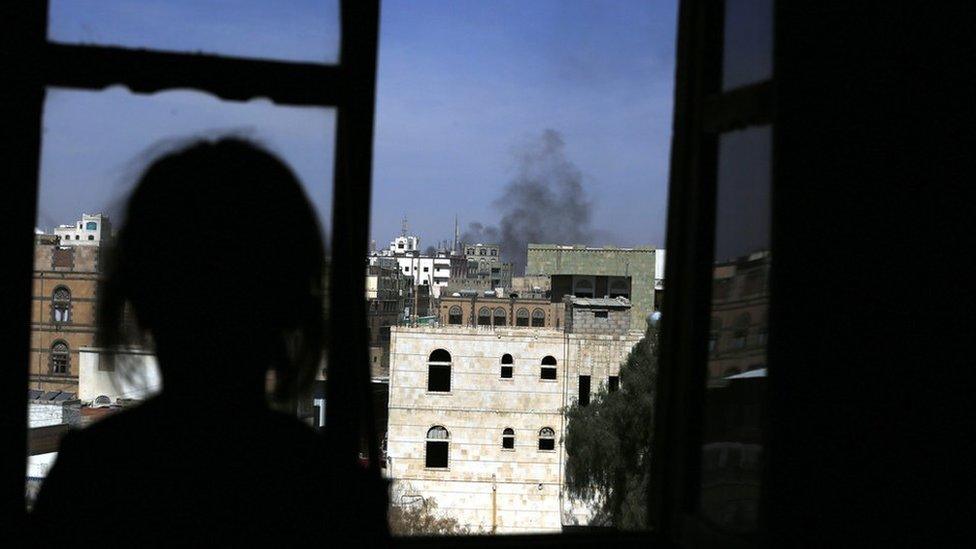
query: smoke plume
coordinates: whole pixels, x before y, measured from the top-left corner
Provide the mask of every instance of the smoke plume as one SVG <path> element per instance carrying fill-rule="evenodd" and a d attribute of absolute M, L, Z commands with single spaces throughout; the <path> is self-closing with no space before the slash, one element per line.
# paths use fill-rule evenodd
<path fill-rule="evenodd" d="M 517 176 L 505 186 L 503 194 L 492 203 L 501 215 L 498 226 L 487 226 L 477 222 L 471 223 L 461 238 L 464 243 L 496 243 L 500 245 L 503 260 L 514 264 L 514 274 L 524 273 L 528 243 L 589 244 L 593 240 L 590 225 L 590 215 L 592 203 L 587 197 L 582 186 L 582 175 L 578 168 L 564 156 L 564 140 L 557 130 L 546 129 L 539 140 L 517 153 Z"/>

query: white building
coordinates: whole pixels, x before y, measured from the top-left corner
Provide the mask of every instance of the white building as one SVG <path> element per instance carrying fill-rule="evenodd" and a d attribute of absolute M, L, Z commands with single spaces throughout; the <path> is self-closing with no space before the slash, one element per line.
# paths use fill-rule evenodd
<path fill-rule="evenodd" d="M 377 264 L 388 258 L 395 259 L 401 272 L 412 279 L 412 284 L 431 287 L 431 295 L 436 298 L 440 297 L 440 290 L 448 285 L 451 272 L 451 258 L 449 253 L 441 251 L 432 256 L 426 256 L 420 253 L 420 238 L 416 236 L 398 236 L 390 244 L 388 248 L 369 257 L 369 265 Z"/>
<path fill-rule="evenodd" d="M 79 376 L 78 397 L 82 402 L 115 403 L 120 399 L 130 399 L 143 400 L 159 392 L 161 388 L 161 379 L 155 356 L 150 351 L 134 349 L 116 352 L 114 358 L 115 363 L 112 369 L 107 368 L 103 359 L 105 350 L 91 347 L 82 347 L 79 351 Z"/>
<path fill-rule="evenodd" d="M 510 327 L 493 329 L 457 326 L 393 328 L 391 344 L 389 417 L 387 438 L 388 469 L 396 487 L 394 493 L 409 498 L 434 498 L 439 513 L 457 519 L 462 526 L 487 533 L 514 533 L 558 531 L 565 525 L 587 524 L 592 510 L 567 498 L 564 488 L 565 452 L 563 442 L 566 427 L 562 409 L 579 398 L 587 398 L 603 384 L 616 385 L 621 364 L 643 334 L 630 330 L 630 305 L 617 300 L 608 309 L 601 300 L 589 300 L 588 304 L 566 312 L 574 315 L 573 325 L 591 332 L 596 325 L 617 326 L 603 333 L 571 333 L 543 328 Z"/>
<path fill-rule="evenodd" d="M 83 214 L 81 220 L 74 224 L 61 225 L 54 229 L 55 235 L 59 237 L 62 245 L 99 245 L 111 237 L 111 225 L 108 216 L 100 214 Z"/>

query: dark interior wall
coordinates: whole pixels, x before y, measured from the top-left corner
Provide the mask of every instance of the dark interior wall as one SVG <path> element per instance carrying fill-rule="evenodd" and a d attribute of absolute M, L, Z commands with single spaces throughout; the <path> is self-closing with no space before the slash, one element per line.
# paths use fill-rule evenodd
<path fill-rule="evenodd" d="M 968 416 L 970 397 L 960 394 L 959 375 L 972 366 L 962 319 L 971 313 L 968 285 L 961 266 L 969 252 L 971 206 L 958 199 L 973 180 L 972 121 L 966 115 L 974 97 L 971 7 L 934 13 L 934 6 L 887 3 L 779 1 L 776 22 L 776 67 L 777 109 L 774 148 L 774 214 L 768 443 L 767 512 L 772 545 L 795 544 L 800 533 L 813 544 L 900 541 L 938 537 L 967 528 L 956 510 L 968 507 L 955 482 L 971 473 Z"/>
<path fill-rule="evenodd" d="M 556 303 L 561 303 L 564 296 L 568 294 L 572 295 L 572 275 L 553 275 L 551 278 L 551 302 Z"/>

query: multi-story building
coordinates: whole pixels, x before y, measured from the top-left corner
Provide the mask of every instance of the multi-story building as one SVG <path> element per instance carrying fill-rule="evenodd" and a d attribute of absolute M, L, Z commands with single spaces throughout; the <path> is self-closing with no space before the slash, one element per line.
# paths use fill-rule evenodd
<path fill-rule="evenodd" d="M 508 326 L 542 328 L 560 328 L 563 306 L 559 304 L 550 303 L 548 299 L 539 299 L 516 297 L 499 297 L 471 291 L 444 296 L 439 301 L 439 321 L 441 325 L 455 325 L 489 327 L 503 327 Z"/>
<path fill-rule="evenodd" d="M 370 341 L 370 364 L 372 378 L 385 378 L 388 374 L 388 364 L 390 333 L 390 328 L 403 321 L 408 301 L 412 295 L 411 279 L 400 271 L 398 263 L 394 258 L 381 257 L 373 264 L 367 266 L 366 283 L 367 317 Z"/>
<path fill-rule="evenodd" d="M 551 282 L 550 300 L 554 303 L 560 303 L 566 295 L 581 297 L 627 297 L 631 303 L 632 326 L 645 331 L 650 315 L 655 311 L 655 249 L 647 247 L 630 248 L 573 246 L 549 244 L 528 244 L 526 275 L 531 276 L 547 275 Z"/>
<path fill-rule="evenodd" d="M 586 401 L 602 383 L 612 388 L 618 384 L 619 368 L 643 332 L 630 329 L 630 304 L 624 299 L 577 300 L 571 297 L 565 307 L 572 329 L 504 327 L 485 328 L 453 325 L 437 327 L 397 327 L 392 330 L 388 436 L 388 469 L 397 489 L 393 492 L 407 498 L 436 500 L 438 512 L 456 519 L 462 525 L 481 532 L 510 533 L 558 531 L 566 525 L 586 524 L 593 510 L 569 498 L 564 488 L 564 407 L 579 399 Z"/>
<path fill-rule="evenodd" d="M 501 251 L 499 246 L 495 244 L 479 244 L 459 244 L 459 249 L 463 254 L 457 253 L 458 257 L 463 258 L 465 265 L 455 264 L 451 271 L 451 276 L 446 289 L 447 294 L 467 290 L 483 291 L 500 289 L 506 291 L 512 287 L 513 264 L 502 262 L 500 258 Z"/>
<path fill-rule="evenodd" d="M 98 246 L 109 240 L 112 236 L 112 226 L 108 217 L 102 214 L 83 214 L 81 220 L 74 224 L 58 226 L 53 232 L 59 238 L 62 245 L 83 246 Z"/>
<path fill-rule="evenodd" d="M 387 249 L 369 256 L 369 264 L 374 265 L 382 258 L 391 258 L 397 262 L 399 270 L 412 281 L 411 283 L 418 286 L 429 286 L 431 295 L 436 298 L 440 295 L 441 288 L 447 286 L 452 270 L 452 256 L 449 252 L 441 250 L 436 252 L 432 255 L 424 255 L 420 250 L 420 237 L 403 235 L 394 239 Z"/>
<path fill-rule="evenodd" d="M 34 270 L 32 292 L 31 351 L 29 367 L 30 375 L 30 388 L 45 391 L 57 391 L 78 392 L 79 348 L 94 345 L 96 329 L 95 315 L 98 283 L 101 271 L 100 258 L 110 230 L 107 217 L 97 214 L 93 216 L 86 215 L 78 225 L 83 227 L 62 232 L 63 236 L 41 234 L 35 235 Z M 95 231 L 80 240 L 73 238 L 88 230 Z M 89 223 L 98 223 L 98 228 L 88 229 Z"/>
<path fill-rule="evenodd" d="M 708 369 L 710 382 L 720 383 L 722 379 L 745 372 L 764 369 L 766 364 L 766 345 L 768 326 L 770 253 L 758 252 L 739 259 L 715 264 L 713 272 L 712 306 L 710 328 Z"/>

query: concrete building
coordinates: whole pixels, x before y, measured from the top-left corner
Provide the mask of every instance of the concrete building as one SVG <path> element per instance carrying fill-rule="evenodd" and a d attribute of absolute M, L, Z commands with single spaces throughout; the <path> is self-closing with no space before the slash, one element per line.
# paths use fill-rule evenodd
<path fill-rule="evenodd" d="M 83 241 L 65 240 L 56 235 L 38 234 L 35 238 L 31 323 L 30 388 L 45 391 L 78 391 L 79 348 L 94 345 L 95 331 L 96 290 L 101 271 L 102 240 L 85 241 L 89 244 L 77 245 Z M 99 215 L 94 217 L 107 224 L 107 219 Z"/>
<path fill-rule="evenodd" d="M 631 303 L 632 326 L 642 331 L 646 329 L 648 317 L 655 311 L 655 249 L 646 247 L 630 248 L 573 246 L 549 244 L 528 244 L 526 276 L 548 275 L 551 281 L 550 300 L 555 303 L 561 302 L 565 294 L 580 297 L 627 297 Z"/>
<path fill-rule="evenodd" d="M 423 255 L 420 250 L 420 238 L 416 236 L 401 235 L 395 238 L 386 249 L 369 256 L 369 265 L 375 265 L 383 258 L 389 258 L 397 262 L 399 270 L 406 276 L 412 279 L 412 284 L 420 286 L 429 286 L 432 297 L 439 297 L 441 289 L 447 285 L 451 275 L 452 265 L 452 255 L 445 251 L 439 251 L 432 255 Z"/>
<path fill-rule="evenodd" d="M 60 240 L 62 245 L 69 246 L 98 246 L 109 240 L 112 235 L 112 226 L 108 217 L 102 214 L 83 214 L 82 219 L 74 224 L 61 225 L 55 228 L 54 233 Z"/>
<path fill-rule="evenodd" d="M 586 524 L 593 510 L 567 497 L 564 487 L 564 407 L 581 398 L 587 399 L 602 383 L 613 387 L 619 378 L 619 370 L 633 346 L 641 339 L 641 331 L 629 330 L 630 308 L 622 302 L 606 309 L 613 324 L 620 327 L 616 333 L 581 333 L 545 328 L 447 326 L 414 328 L 397 327 L 392 330 L 388 438 L 388 469 L 397 488 L 394 492 L 410 498 L 434 498 L 439 513 L 456 518 L 464 526 L 487 533 L 559 532 L 564 526 Z M 575 326 L 582 327 L 594 310 L 604 310 L 587 303 L 575 304 L 571 297 L 566 309 Z"/>
<path fill-rule="evenodd" d="M 561 328 L 563 304 L 553 304 L 547 299 L 541 299 L 487 296 L 474 292 L 459 295 L 443 296 L 439 301 L 439 320 L 441 325 L 456 325 L 488 327 L 503 327 L 508 326 L 542 328 Z"/>

